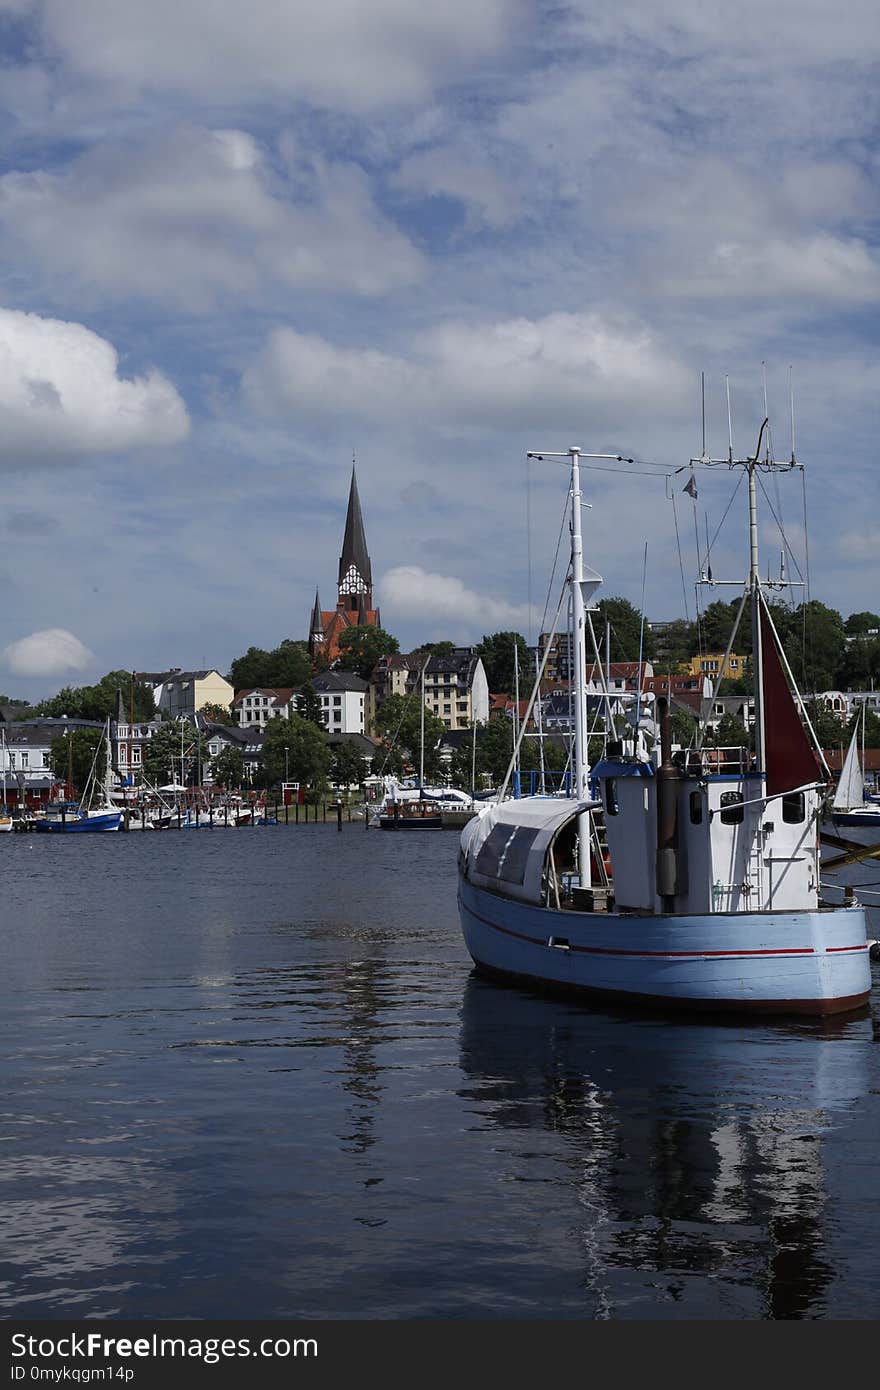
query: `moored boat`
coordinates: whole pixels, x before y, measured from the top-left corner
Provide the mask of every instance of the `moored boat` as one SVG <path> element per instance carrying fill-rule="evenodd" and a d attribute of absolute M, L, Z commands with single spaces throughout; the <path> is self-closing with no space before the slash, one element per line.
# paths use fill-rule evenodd
<path fill-rule="evenodd" d="M 866 708 L 863 704 L 861 721 L 862 759 L 860 763 L 858 746 L 859 736 L 859 720 L 855 723 L 847 753 L 831 805 L 831 821 L 838 830 L 850 828 L 875 829 L 880 837 L 880 800 L 865 795 L 863 767 L 864 759 L 864 736 Z"/>
<path fill-rule="evenodd" d="M 638 740 L 616 744 L 591 774 L 587 762 L 585 635 L 591 630 L 590 601 L 602 578 L 583 564 L 579 448 L 566 452 L 570 462 L 571 564 L 568 582 L 571 603 L 575 695 L 574 784 L 571 797 L 526 797 L 489 805 L 463 830 L 459 860 L 459 907 L 465 942 L 478 970 L 513 981 L 638 1004 L 717 1011 L 830 1014 L 860 1009 L 868 999 L 871 982 L 864 908 L 827 904 L 820 897 L 818 824 L 827 776 L 794 705 L 788 669 L 758 577 L 755 475 L 760 455 L 741 461 L 749 480 L 750 569 L 740 610 L 751 599 L 756 675 L 756 745 L 754 757 L 740 753 L 723 761 L 699 748 L 673 756 L 669 710 L 660 700 L 660 742 L 650 757 L 640 752 Z"/>
<path fill-rule="evenodd" d="M 97 833 L 118 831 L 124 814 L 110 799 L 110 786 L 112 777 L 110 732 L 108 720 L 95 754 L 80 802 L 70 800 L 49 804 L 45 816 L 37 822 L 37 830 L 50 833 Z M 102 744 L 105 751 L 103 776 L 99 777 L 97 767 Z"/>

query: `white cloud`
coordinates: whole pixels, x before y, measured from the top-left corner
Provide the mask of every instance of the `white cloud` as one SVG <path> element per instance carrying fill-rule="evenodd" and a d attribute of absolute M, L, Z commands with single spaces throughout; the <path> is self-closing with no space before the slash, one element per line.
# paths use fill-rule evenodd
<path fill-rule="evenodd" d="M 418 566 L 398 566 L 387 571 L 379 580 L 378 591 L 383 613 L 383 621 L 387 624 L 417 622 L 423 631 L 461 639 L 500 629 L 526 629 L 529 617 L 527 606 L 516 606 L 468 588 L 459 578 L 428 572 Z"/>
<path fill-rule="evenodd" d="M 183 439 L 190 428 L 186 408 L 176 390 L 163 374 L 154 370 L 129 380 L 118 375 L 118 355 L 110 343 L 83 325 L 0 308 L 0 410 L 3 416 L 4 451 L 8 459 L 15 451 L 44 456 L 61 456 L 91 451 L 119 451 L 141 446 L 173 444 Z"/>
<path fill-rule="evenodd" d="M 452 430 L 464 426 L 525 426 L 535 423 L 609 419 L 625 404 L 631 412 L 648 406 L 662 412 L 680 402 L 691 383 L 674 353 L 643 324 L 607 319 L 598 314 L 557 312 L 540 319 L 518 318 L 484 323 L 450 322 L 418 337 L 408 358 L 371 349 L 340 348 L 318 336 L 283 328 L 273 332 L 260 358 L 244 373 L 244 388 L 253 403 L 261 410 L 318 415 L 342 412 L 385 420 L 392 413 L 431 421 Z"/>
<path fill-rule="evenodd" d="M 435 147 L 410 156 L 400 164 L 392 181 L 396 187 L 431 196 L 444 195 L 460 201 L 467 210 L 468 224 L 471 228 L 482 226 L 502 228 L 519 221 L 527 210 L 513 187 L 489 161 L 483 153 L 464 148 Z"/>
<path fill-rule="evenodd" d="M 10 644 L 3 650 L 2 657 L 4 665 L 13 675 L 34 678 L 58 676 L 83 670 L 94 661 L 94 655 L 73 634 L 64 629 L 46 629 L 31 634 Z"/>
<path fill-rule="evenodd" d="M 444 0 L 443 5 L 415 5 L 409 0 L 323 0 L 248 0 L 149 0 L 42 0 L 40 7 L 45 38 L 51 53 L 77 75 L 121 89 L 212 99 L 307 101 L 351 112 L 365 112 L 400 103 L 425 100 L 437 82 L 475 67 L 512 41 L 523 5 L 517 0 Z"/>
<path fill-rule="evenodd" d="M 242 130 L 185 127 L 134 141 L 106 140 L 76 158 L 61 172 L 12 172 L 0 178 L 0 222 L 21 261 L 34 260 L 62 293 L 73 280 L 88 290 L 153 301 L 157 298 L 198 309 L 214 306 L 221 299 L 251 297 L 277 285 L 370 295 L 413 282 L 424 272 L 421 254 L 376 208 L 366 175 L 354 164 L 301 154 L 290 139 L 283 142 L 288 177 L 281 176 L 257 141 Z"/>

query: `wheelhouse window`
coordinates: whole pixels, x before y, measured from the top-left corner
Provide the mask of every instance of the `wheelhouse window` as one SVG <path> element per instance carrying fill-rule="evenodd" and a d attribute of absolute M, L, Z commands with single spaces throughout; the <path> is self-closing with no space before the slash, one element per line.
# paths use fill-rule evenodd
<path fill-rule="evenodd" d="M 616 778 L 607 778 L 604 783 L 605 797 L 605 807 L 607 815 L 616 816 L 619 812 L 619 804 L 617 792 Z"/>
<path fill-rule="evenodd" d="M 689 804 L 690 822 L 695 825 L 701 824 L 703 820 L 703 794 L 700 790 L 695 790 L 690 793 L 689 800 Z"/>
<path fill-rule="evenodd" d="M 744 818 L 743 797 L 741 793 L 732 791 L 723 793 L 720 800 L 721 810 L 720 814 L 722 823 L 728 825 L 741 824 Z"/>
<path fill-rule="evenodd" d="M 806 812 L 805 796 L 803 792 L 793 792 L 785 794 L 782 798 L 782 816 L 783 822 L 791 824 L 800 824 L 805 820 Z"/>

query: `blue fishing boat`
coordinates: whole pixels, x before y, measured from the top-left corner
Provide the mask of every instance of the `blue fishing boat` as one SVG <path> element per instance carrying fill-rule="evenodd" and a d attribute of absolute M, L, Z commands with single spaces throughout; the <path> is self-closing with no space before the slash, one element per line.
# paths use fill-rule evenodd
<path fill-rule="evenodd" d="M 501 800 L 482 809 L 461 834 L 459 862 L 459 908 L 465 943 L 479 971 L 508 981 L 634 1004 L 719 1011 L 822 1015 L 852 1011 L 865 1006 L 872 985 L 864 908 L 825 903 L 820 891 L 818 826 L 828 777 L 819 748 L 811 743 L 790 689 L 791 677 L 758 576 L 755 474 L 771 464 L 760 460 L 760 436 L 755 458 L 722 461 L 745 469 L 749 486 L 750 569 L 739 611 L 750 598 L 756 675 L 756 752 L 694 748 L 673 753 L 668 702 L 659 699 L 660 739 L 649 755 L 635 726 L 630 739 L 610 742 L 606 756 L 591 773 L 587 763 L 586 640 L 592 633 L 591 600 L 602 578 L 584 564 L 581 524 L 580 448 L 565 451 L 570 463 L 571 564 L 566 584 L 571 608 L 574 673 L 574 784 L 570 795 Z"/>

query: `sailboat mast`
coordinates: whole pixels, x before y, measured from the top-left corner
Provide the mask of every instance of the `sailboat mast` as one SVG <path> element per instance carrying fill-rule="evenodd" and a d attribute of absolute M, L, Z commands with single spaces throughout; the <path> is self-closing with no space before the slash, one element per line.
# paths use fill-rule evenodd
<path fill-rule="evenodd" d="M 760 590 L 756 485 L 756 472 L 760 447 L 760 438 L 754 459 L 748 459 L 749 539 L 750 560 L 749 565 L 749 586 L 751 601 L 751 613 L 754 666 L 755 736 L 755 770 L 760 774 L 765 773 L 765 715 L 763 695 L 763 659 L 760 614 L 761 595 Z"/>
<path fill-rule="evenodd" d="M 586 694 L 586 649 L 584 596 L 582 587 L 584 576 L 581 513 L 582 498 L 579 473 L 581 449 L 573 447 L 568 450 L 571 463 L 571 578 L 575 707 L 575 779 L 574 794 L 580 801 L 589 799 L 589 781 Z M 591 883 L 590 838 L 590 819 L 588 813 L 582 813 L 578 818 L 578 868 L 581 887 L 586 889 Z"/>
<path fill-rule="evenodd" d="M 420 726 L 420 768 L 419 789 L 421 794 L 424 787 L 424 762 L 425 740 L 425 672 L 427 667 L 428 661 L 426 660 L 423 665 L 421 673 L 421 703 Z"/>

